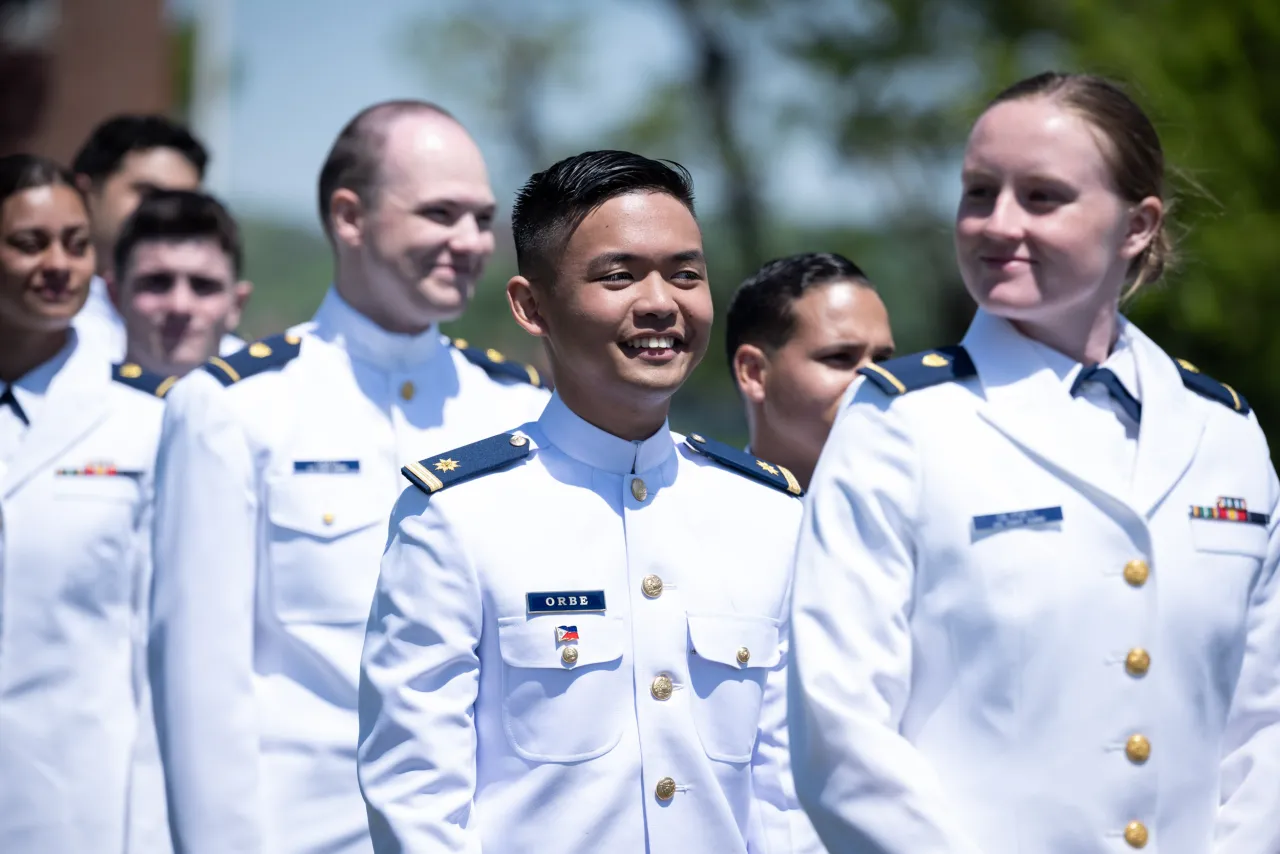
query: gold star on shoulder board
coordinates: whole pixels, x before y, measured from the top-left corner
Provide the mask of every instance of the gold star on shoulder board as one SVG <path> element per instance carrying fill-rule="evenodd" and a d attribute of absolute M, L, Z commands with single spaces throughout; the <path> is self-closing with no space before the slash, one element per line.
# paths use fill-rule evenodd
<path fill-rule="evenodd" d="M 765 471 L 769 474 L 775 476 L 779 475 L 779 472 L 777 468 L 766 462 L 761 460 L 757 460 L 757 464 Z"/>
<path fill-rule="evenodd" d="M 446 472 L 452 472 L 459 468 L 459 462 L 449 458 L 445 458 L 436 462 L 434 465 L 435 471 Z"/>

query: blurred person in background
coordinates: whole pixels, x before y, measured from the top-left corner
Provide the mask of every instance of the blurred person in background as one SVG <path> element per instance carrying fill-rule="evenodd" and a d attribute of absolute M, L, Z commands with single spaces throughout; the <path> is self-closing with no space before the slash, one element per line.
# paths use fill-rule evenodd
<path fill-rule="evenodd" d="M 157 717 L 175 846 L 183 854 L 356 854 L 371 850 L 366 812 L 356 779 L 357 689 L 361 648 L 392 506 L 400 492 L 399 467 L 432 449 L 465 443 L 537 416 L 549 398 L 535 370 L 442 336 L 437 324 L 461 316 L 494 249 L 494 198 L 483 156 L 466 130 L 442 108 L 422 101 L 391 101 L 367 108 L 342 128 L 319 175 L 319 213 L 335 255 L 335 280 L 313 320 L 192 372 L 170 391 L 159 458 L 152 665 Z"/>
<path fill-rule="evenodd" d="M 74 158 L 72 165 L 78 184 L 88 197 L 98 273 L 91 285 L 89 301 L 75 322 L 82 338 L 101 348 L 105 357 L 116 362 L 125 356 L 127 345 L 125 324 L 110 297 L 105 280 L 115 260 L 115 244 L 126 221 L 147 193 L 157 189 L 197 190 L 202 182 L 209 156 L 203 145 L 183 126 L 161 115 L 121 115 L 108 119 L 96 127 Z M 240 348 L 244 341 L 227 333 L 218 346 L 224 355 Z"/>
<path fill-rule="evenodd" d="M 222 204 L 207 194 L 184 190 L 157 190 L 148 194 L 125 222 L 114 246 L 114 270 L 107 278 L 107 285 L 127 331 L 127 359 L 156 374 L 182 376 L 218 354 L 221 340 L 238 324 L 253 285 L 241 278 L 243 257 L 238 225 Z"/>
<path fill-rule="evenodd" d="M 154 458 L 160 431 L 164 381 L 135 364 L 109 365 L 80 339 L 72 323 L 88 296 L 95 258 L 86 203 L 71 173 L 41 157 L 13 155 L 0 159 L 0 457 L 0 799 L 0 851 L 99 854 L 153 854 L 166 846 L 163 792 L 145 701 L 143 654 Z M 145 769 L 136 762 L 144 754 L 150 763 Z"/>
<path fill-rule="evenodd" d="M 845 391 L 863 365 L 892 358 L 894 343 L 888 313 L 874 286 L 855 263 L 836 253 L 804 253 L 770 261 L 738 287 L 729 305 L 726 323 L 726 350 L 732 376 L 745 404 L 751 453 L 791 470 L 803 488 L 807 487 Z"/>
<path fill-rule="evenodd" d="M 1118 312 L 1121 298 L 1159 279 L 1170 256 L 1162 143 L 1152 122 L 1116 83 L 1088 75 L 1046 73 L 1019 82 L 996 96 L 973 125 L 964 154 L 954 237 L 960 275 L 979 309 L 962 344 L 864 367 L 815 472 L 796 556 L 790 718 L 797 790 L 830 850 L 909 854 L 1071 854 L 1146 849 L 1178 854 L 1280 852 L 1280 489 L 1259 424 L 1240 394 L 1169 355 Z"/>

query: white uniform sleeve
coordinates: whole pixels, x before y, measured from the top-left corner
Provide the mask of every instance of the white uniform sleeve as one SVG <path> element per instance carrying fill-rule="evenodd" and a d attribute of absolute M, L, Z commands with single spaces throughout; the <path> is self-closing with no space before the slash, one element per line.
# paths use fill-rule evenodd
<path fill-rule="evenodd" d="M 150 683 L 147 673 L 146 646 L 149 622 L 152 578 L 151 544 L 154 512 L 154 481 L 150 478 L 145 485 L 147 499 L 138 527 L 136 559 L 134 688 L 137 713 L 137 724 L 128 798 L 127 854 L 169 854 L 172 850 L 167 819 L 164 782 L 155 730 Z"/>
<path fill-rule="evenodd" d="M 793 768 L 799 797 L 829 851 L 887 854 L 978 854 L 979 848 L 964 835 L 930 765 L 899 731 L 911 687 L 912 639 L 909 618 L 915 572 L 913 543 L 921 476 L 917 451 L 900 412 L 878 390 L 864 382 L 828 439 L 809 492 L 798 545 L 792 619 L 792 649 L 789 714 Z"/>
<path fill-rule="evenodd" d="M 824 851 L 808 818 L 800 807 L 792 777 L 787 722 L 787 697 L 789 630 L 789 619 L 785 618 L 781 629 L 783 641 L 782 658 L 767 676 L 760 719 L 758 738 L 752 760 L 752 787 L 757 820 L 752 824 L 748 847 L 750 854 L 812 854 Z M 790 599 L 789 592 L 782 612 L 789 617 Z"/>
<path fill-rule="evenodd" d="M 1243 660 L 1224 735 L 1221 775 L 1221 804 L 1215 834 L 1215 854 L 1251 851 L 1280 851 L 1280 820 L 1276 815 L 1280 800 L 1280 569 L 1280 489 L 1274 469 L 1268 466 L 1270 495 L 1268 548 L 1248 605 Z"/>
<path fill-rule="evenodd" d="M 198 370 L 170 391 L 159 451 L 154 546 L 155 571 L 150 663 L 157 733 L 164 764 L 174 848 L 181 854 L 257 854 L 262 851 L 257 718 L 253 679 L 257 519 L 256 476 L 243 428 L 222 403 L 223 387 Z"/>
<path fill-rule="evenodd" d="M 358 752 L 359 781 L 366 801 L 375 851 L 379 854 L 464 852 L 476 854 L 481 850 L 473 806 L 476 781 L 476 736 L 473 717 L 481 667 L 477 651 L 483 623 L 482 603 L 478 581 L 451 526 L 419 490 L 411 487 L 402 494 L 391 517 L 389 545 L 384 555 L 364 645 L 359 692 L 360 742 Z"/>

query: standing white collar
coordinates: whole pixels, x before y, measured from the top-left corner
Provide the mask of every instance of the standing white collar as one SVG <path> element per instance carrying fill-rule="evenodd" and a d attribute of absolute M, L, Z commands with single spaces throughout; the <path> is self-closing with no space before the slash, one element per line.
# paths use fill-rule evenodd
<path fill-rule="evenodd" d="M 591 467 L 616 474 L 647 471 L 664 463 L 675 455 L 675 445 L 668 425 L 665 421 L 659 430 L 643 441 L 630 441 L 614 435 L 591 424 L 572 411 L 557 394 L 553 395 L 536 424 L 549 442 L 570 457 Z"/>
<path fill-rule="evenodd" d="M 429 329 L 417 334 L 400 334 L 389 332 L 350 306 L 331 285 L 317 311 L 310 334 L 335 343 L 344 348 L 356 359 L 389 369 L 417 367 L 433 359 L 443 348 L 442 336 L 434 323 Z"/>

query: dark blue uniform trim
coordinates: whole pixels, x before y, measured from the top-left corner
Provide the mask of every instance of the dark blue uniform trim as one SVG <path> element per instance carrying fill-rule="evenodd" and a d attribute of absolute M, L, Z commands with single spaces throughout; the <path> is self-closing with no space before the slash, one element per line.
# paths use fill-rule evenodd
<path fill-rule="evenodd" d="M 279 334 L 257 341 L 226 357 L 214 356 L 202 368 L 225 386 L 229 386 L 246 378 L 271 369 L 280 368 L 299 355 L 301 347 L 301 338 L 291 334 Z"/>
<path fill-rule="evenodd" d="M 1243 415 L 1250 413 L 1250 407 L 1245 398 L 1228 385 L 1219 382 L 1202 373 L 1193 364 L 1181 359 L 1175 359 L 1185 387 L 1201 396 L 1219 403 Z"/>
<path fill-rule="evenodd" d="M 858 372 L 887 394 L 894 396 L 940 384 L 975 376 L 977 371 L 970 357 L 963 347 L 957 345 L 939 348 L 861 367 Z"/>
<path fill-rule="evenodd" d="M 450 343 L 456 349 L 469 361 L 485 370 L 491 377 L 512 379 L 541 388 L 546 387 L 540 374 L 535 367 L 524 363 L 509 361 L 499 352 L 493 349 L 484 350 L 469 346 L 464 339 L 451 339 Z"/>
<path fill-rule="evenodd" d="M 459 448 L 442 455 L 426 458 L 402 467 L 401 472 L 408 480 L 429 495 L 451 485 L 497 470 L 530 455 L 530 444 L 527 437 L 513 433 L 504 433 Z"/>
<path fill-rule="evenodd" d="M 112 379 L 123 384 L 157 397 L 162 399 L 179 377 L 165 376 L 147 371 L 135 363 L 127 362 L 112 366 Z"/>
<path fill-rule="evenodd" d="M 708 439 L 697 433 L 687 435 L 685 442 L 686 446 L 697 453 L 707 457 L 734 471 L 795 496 L 803 495 L 803 491 L 793 474 L 785 467 L 767 462 L 730 446 L 712 439 Z"/>

